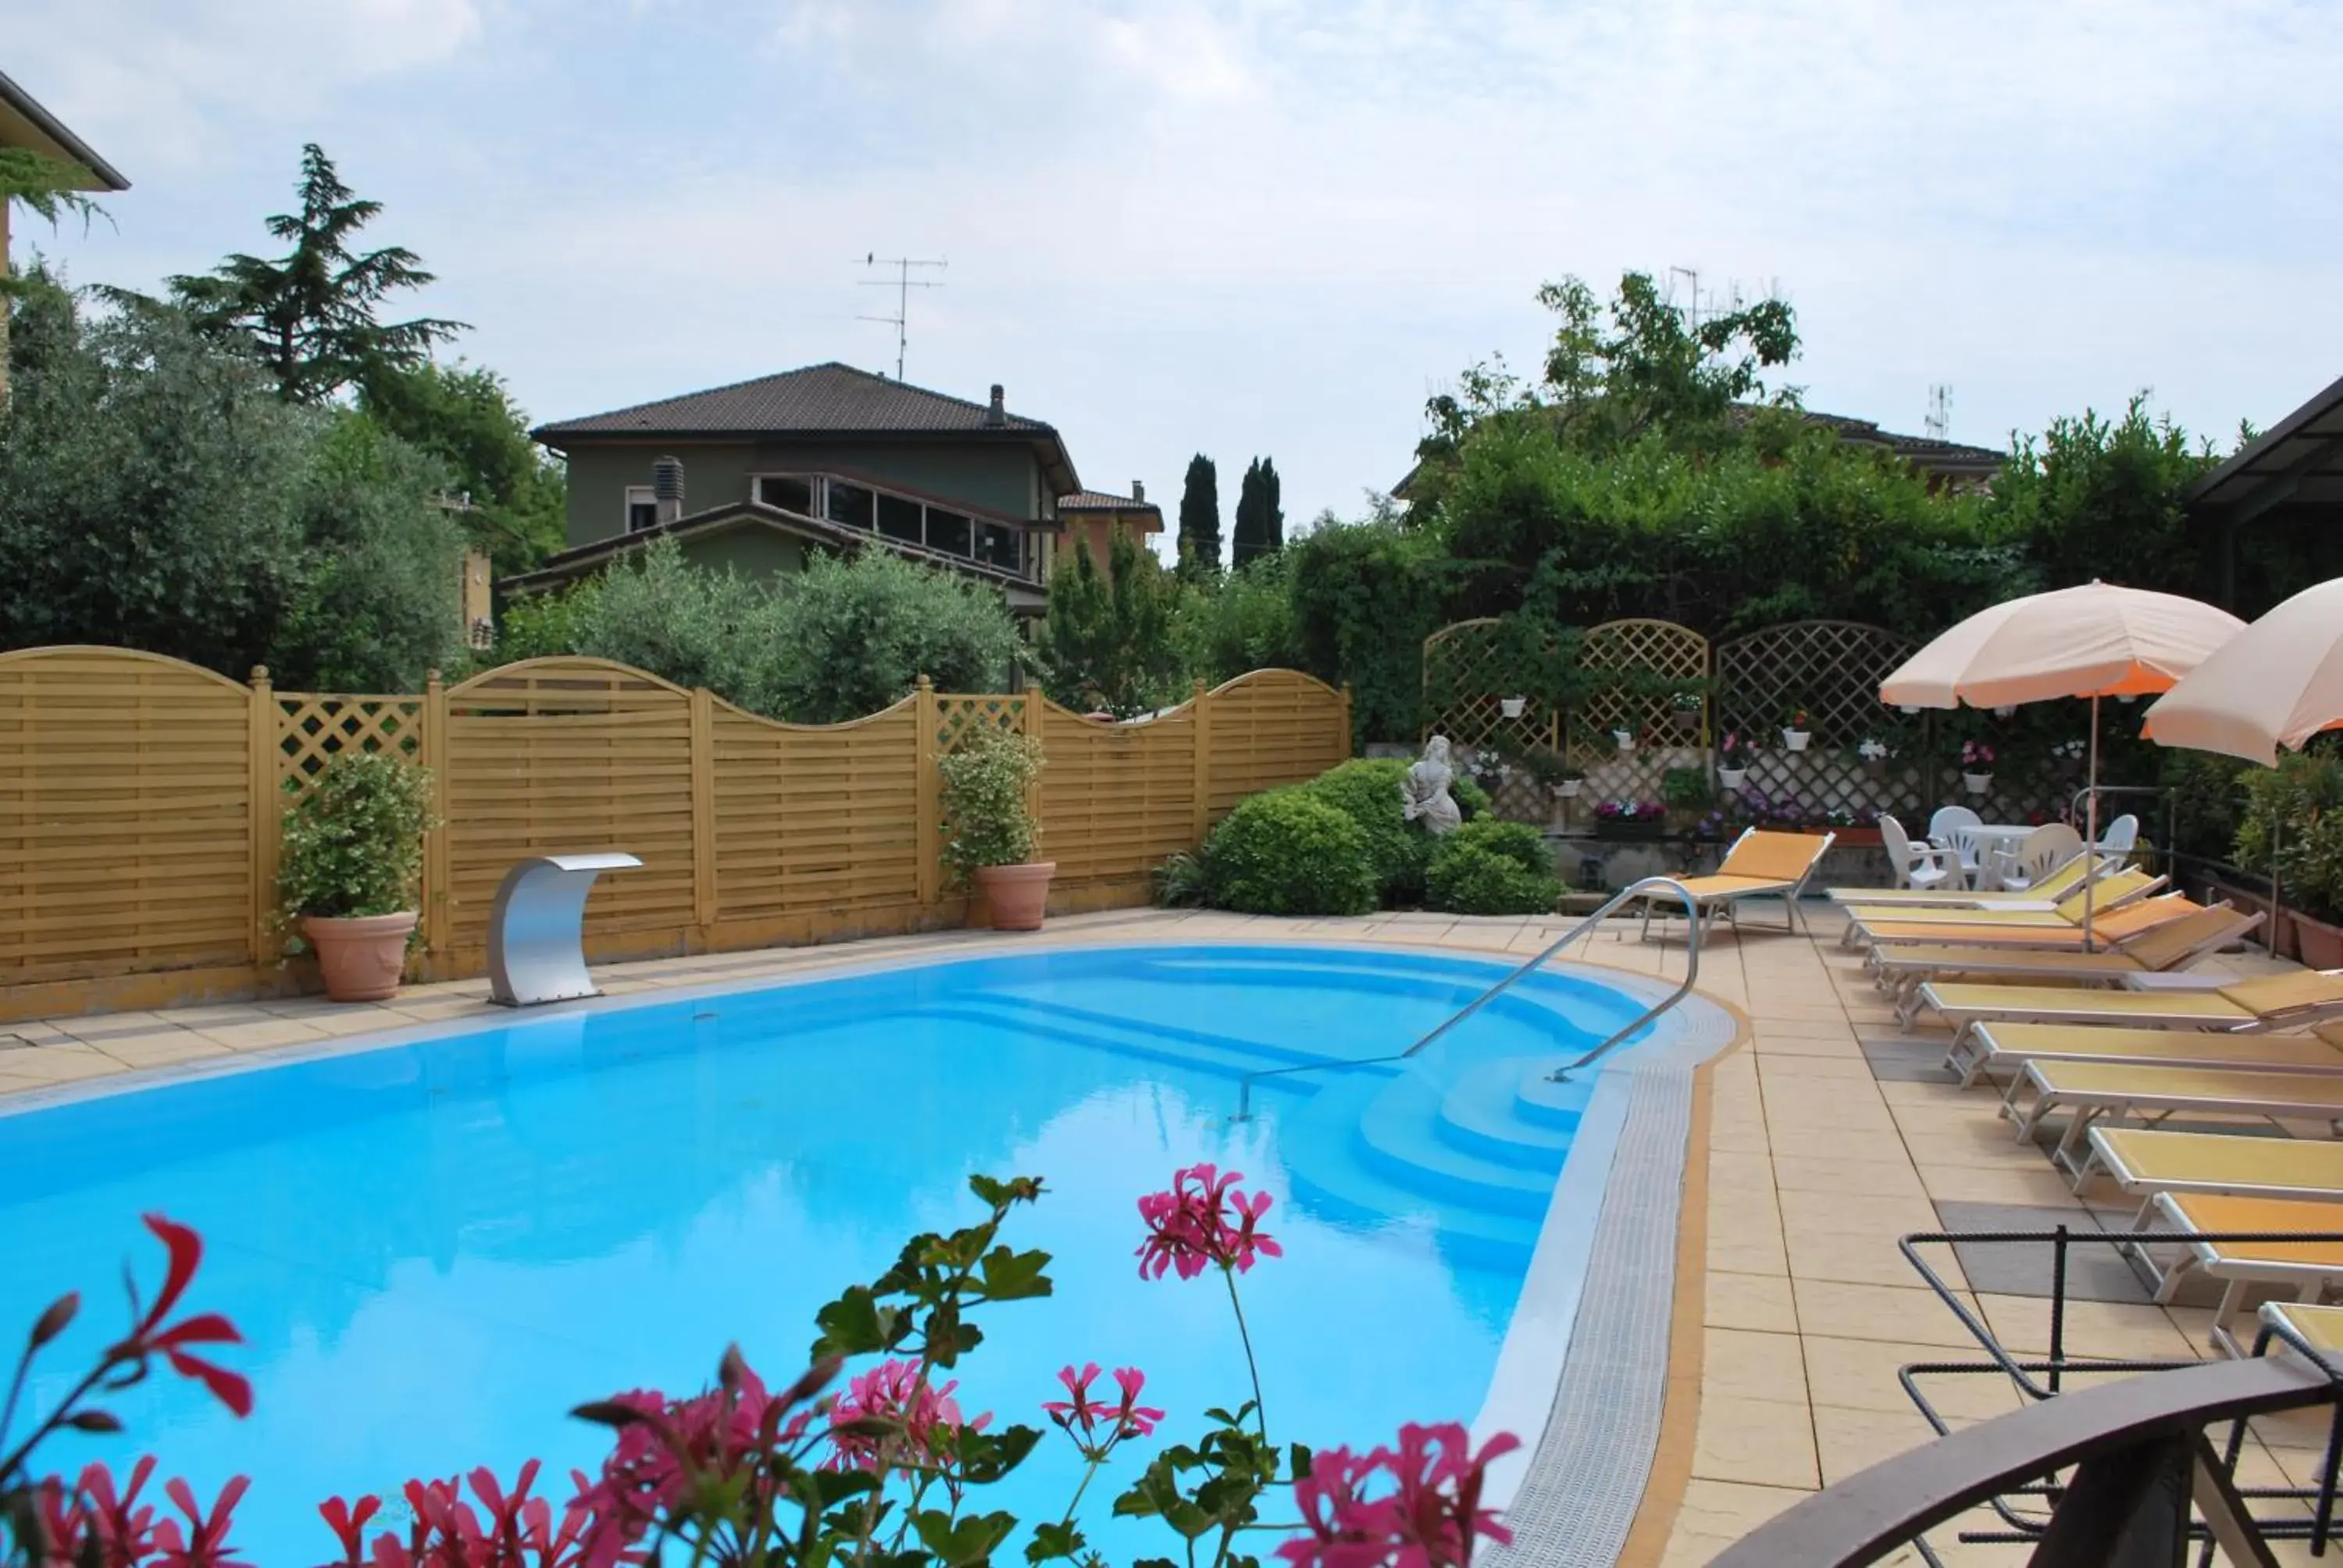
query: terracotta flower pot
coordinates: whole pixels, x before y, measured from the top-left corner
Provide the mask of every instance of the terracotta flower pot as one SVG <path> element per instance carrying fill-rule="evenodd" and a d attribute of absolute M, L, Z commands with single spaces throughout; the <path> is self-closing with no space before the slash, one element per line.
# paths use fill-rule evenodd
<path fill-rule="evenodd" d="M 992 929 L 1004 930 L 1031 930 L 1042 928 L 1050 884 L 1055 869 L 1055 862 L 1030 862 L 1021 864 L 980 867 L 975 871 L 976 885 L 985 897 Z"/>
<path fill-rule="evenodd" d="M 301 930 L 317 953 L 328 1000 L 348 1002 L 384 1000 L 396 995 L 400 986 L 408 937 L 417 923 L 417 912 L 406 911 L 378 916 L 349 918 L 303 917 Z"/>

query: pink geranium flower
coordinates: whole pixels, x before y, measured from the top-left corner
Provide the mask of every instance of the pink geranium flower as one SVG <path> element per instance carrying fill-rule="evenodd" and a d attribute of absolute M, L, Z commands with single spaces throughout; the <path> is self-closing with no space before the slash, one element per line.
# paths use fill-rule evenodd
<path fill-rule="evenodd" d="M 906 1360 L 891 1360 L 850 1380 L 849 1392 L 838 1400 L 830 1412 L 831 1469 L 876 1469 L 883 1462 L 890 1439 L 841 1430 L 849 1423 L 867 1417 L 900 1422 L 904 1440 L 918 1455 L 934 1455 L 942 1438 L 963 1425 L 980 1431 L 992 1419 L 988 1412 L 968 1422 L 953 1395 L 959 1385 L 956 1380 L 937 1386 L 921 1382 L 920 1363 Z"/>
<path fill-rule="evenodd" d="M 199 1381 L 237 1417 L 248 1415 L 252 1406 L 251 1387 L 246 1378 L 186 1352 L 186 1345 L 242 1342 L 240 1333 L 227 1319 L 217 1313 L 201 1313 L 167 1326 L 163 1322 L 194 1278 L 202 1259 L 203 1244 L 197 1232 L 155 1212 L 143 1217 L 147 1228 L 166 1245 L 168 1259 L 166 1281 L 156 1299 L 125 1339 L 108 1351 L 109 1357 L 142 1361 L 154 1354 L 162 1354 L 176 1372 Z"/>
<path fill-rule="evenodd" d="M 1128 1438 L 1149 1435 L 1164 1415 L 1163 1410 L 1137 1403 L 1145 1382 L 1144 1373 L 1133 1367 L 1118 1368 L 1113 1376 L 1121 1394 L 1118 1404 L 1091 1399 L 1089 1389 L 1101 1371 L 1096 1362 L 1088 1362 L 1079 1372 L 1070 1364 L 1057 1375 L 1070 1394 L 1069 1400 L 1044 1402 L 1041 1408 L 1070 1437 L 1088 1460 L 1102 1461 L 1117 1443 Z"/>
<path fill-rule="evenodd" d="M 1277 1547 L 1277 1554 L 1296 1568 L 1468 1568 L 1476 1539 L 1484 1538 L 1509 1545 L 1513 1537 L 1494 1512 L 1479 1505 L 1489 1462 L 1520 1446 L 1512 1434 L 1498 1434 L 1475 1455 L 1462 1424 L 1402 1426 L 1396 1450 L 1379 1447 L 1363 1457 L 1339 1447 L 1313 1454 L 1311 1474 L 1293 1483 L 1306 1533 Z M 1373 1488 L 1375 1481 L 1388 1477 L 1389 1488 Z"/>
<path fill-rule="evenodd" d="M 1258 1256 L 1281 1257 L 1283 1249 L 1258 1224 L 1273 1202 L 1267 1191 L 1244 1192 L 1238 1187 L 1242 1172 L 1220 1171 L 1212 1163 L 1202 1163 L 1176 1171 L 1171 1189 L 1140 1197 L 1137 1205 L 1149 1234 L 1137 1251 L 1142 1278 L 1161 1279 L 1169 1271 L 1184 1279 L 1194 1278 L 1211 1265 L 1244 1273 L 1250 1270 Z"/>

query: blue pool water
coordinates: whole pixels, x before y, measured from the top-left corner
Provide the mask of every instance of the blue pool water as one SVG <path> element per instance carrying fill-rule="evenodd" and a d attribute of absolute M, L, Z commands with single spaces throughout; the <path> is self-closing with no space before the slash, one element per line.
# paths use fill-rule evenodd
<path fill-rule="evenodd" d="M 0 1335 L 13 1334 L 60 1291 L 84 1290 L 83 1319 L 46 1356 L 32 1393 L 45 1402 L 124 1322 L 115 1282 L 127 1255 L 150 1290 L 161 1260 L 136 1217 L 155 1209 L 197 1226 L 211 1248 L 190 1304 L 232 1316 L 251 1343 L 221 1358 L 254 1377 L 256 1411 L 240 1422 L 168 1375 L 113 1399 L 132 1436 L 52 1452 L 54 1464 L 151 1451 L 206 1493 L 236 1472 L 255 1476 L 236 1538 L 264 1565 L 317 1561 L 329 1543 L 311 1509 L 322 1498 L 541 1455 L 552 1476 L 598 1462 L 599 1434 L 565 1417 L 574 1403 L 632 1386 L 696 1392 L 729 1341 L 777 1381 L 801 1368 L 816 1306 L 884 1268 L 905 1235 L 970 1220 L 970 1172 L 1040 1174 L 1051 1189 L 1008 1238 L 1054 1253 L 1055 1297 L 990 1311 L 985 1346 L 962 1367 L 964 1405 L 1035 1425 L 1065 1362 L 1141 1365 L 1170 1438 L 1193 1435 L 1203 1406 L 1243 1398 L 1243 1364 L 1218 1282 L 1140 1281 L 1134 1199 L 1200 1159 L 1235 1166 L 1278 1198 L 1267 1224 L 1287 1251 L 1243 1279 L 1273 1437 L 1322 1444 L 1382 1441 L 1403 1420 L 1471 1420 L 1480 1407 L 1541 1219 L 1590 1084 L 1546 1085 L 1544 1069 L 1633 1019 L 1633 999 L 1572 975 L 1536 976 L 1407 1065 L 1266 1079 L 1252 1121 L 1232 1122 L 1239 1075 L 1259 1069 L 1398 1051 L 1503 972 L 1490 963 L 1328 949 L 1183 948 L 1019 954 L 632 1007 L 518 1018 L 509 1024 L 0 1115 Z M 1001 1505 L 1055 1515 L 1076 1469 L 1055 1433 L 997 1497 Z M 1092 1540 L 1117 1561 L 1167 1545 L 1149 1526 L 1111 1523 L 1101 1499 Z M 1140 1467 L 1130 1453 L 1104 1479 L 1110 1498 Z"/>

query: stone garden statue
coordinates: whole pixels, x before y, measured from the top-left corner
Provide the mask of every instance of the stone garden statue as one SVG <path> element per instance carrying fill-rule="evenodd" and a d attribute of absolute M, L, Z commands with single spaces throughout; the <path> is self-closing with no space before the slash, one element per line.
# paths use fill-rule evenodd
<path fill-rule="evenodd" d="M 1411 821 L 1421 820 L 1427 830 L 1435 836 L 1443 836 L 1456 829 L 1462 822 L 1461 810 L 1448 791 L 1455 775 L 1450 759 L 1450 743 L 1444 736 L 1433 736 L 1427 743 L 1422 757 L 1411 766 L 1402 781 L 1403 819 Z"/>

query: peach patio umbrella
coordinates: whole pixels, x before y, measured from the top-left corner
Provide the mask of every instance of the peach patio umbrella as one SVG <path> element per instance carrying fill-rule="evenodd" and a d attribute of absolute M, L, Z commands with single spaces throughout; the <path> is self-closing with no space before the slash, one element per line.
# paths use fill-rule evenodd
<path fill-rule="evenodd" d="M 2161 745 L 2213 751 L 2274 767 L 2280 749 L 2298 749 L 2321 730 L 2343 728 L 2343 578 L 2302 591 L 2273 608 L 2203 662 L 2147 710 L 2143 734 Z"/>
<path fill-rule="evenodd" d="M 2055 699 L 2088 698 L 2091 701 L 2086 842 L 2097 844 L 2097 780 L 2100 698 L 2164 693 L 2246 628 L 2243 622 L 2222 609 L 2188 598 L 2097 582 L 2006 601 L 1969 617 L 1926 646 L 1882 682 L 1883 702 L 1927 708 L 1999 707 Z M 2085 925 L 2087 938 L 2092 883 L 2086 882 Z"/>

